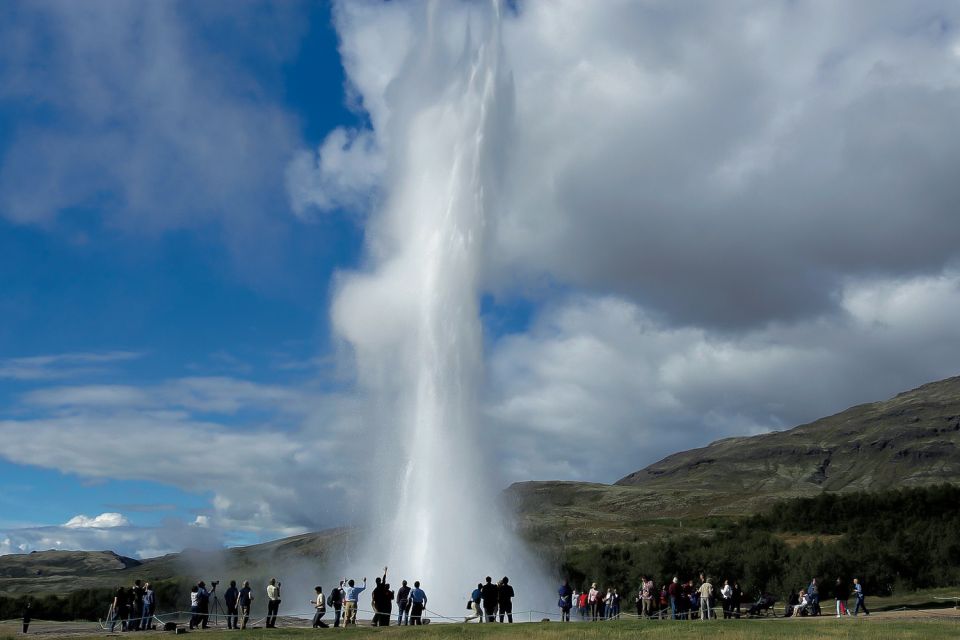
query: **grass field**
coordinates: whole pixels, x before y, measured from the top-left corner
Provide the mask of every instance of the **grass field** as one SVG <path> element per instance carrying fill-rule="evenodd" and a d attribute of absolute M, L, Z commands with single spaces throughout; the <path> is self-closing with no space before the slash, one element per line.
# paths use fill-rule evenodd
<path fill-rule="evenodd" d="M 400 627 L 374 628 L 363 626 L 347 629 L 314 630 L 301 628 L 253 629 L 237 632 L 220 629 L 193 633 L 197 635 L 211 635 L 213 640 L 223 635 L 250 640 L 306 640 L 317 637 L 335 636 L 347 638 L 363 638 L 445 640 L 475 639 L 482 640 L 615 639 L 638 638 L 697 639 L 724 640 L 825 638 L 878 640 L 887 638 L 910 639 L 955 639 L 960 637 L 960 612 L 949 609 L 935 611 L 891 612 L 840 620 L 830 617 L 807 619 L 720 620 L 707 622 L 629 621 L 560 624 L 555 622 L 506 625 L 500 624 L 437 624 L 420 627 Z M 80 640 L 122 635 L 93 631 L 93 626 L 79 627 L 72 623 L 39 623 L 31 626 L 31 635 L 49 639 L 58 638 Z M 16 622 L 0 623 L 0 639 L 23 638 Z M 147 638 L 160 636 L 159 631 L 131 636 Z"/>

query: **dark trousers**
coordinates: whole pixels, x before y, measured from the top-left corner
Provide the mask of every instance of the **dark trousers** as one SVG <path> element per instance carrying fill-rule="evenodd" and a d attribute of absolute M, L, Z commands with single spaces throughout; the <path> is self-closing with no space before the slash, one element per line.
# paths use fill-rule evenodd
<path fill-rule="evenodd" d="M 228 629 L 234 629 L 238 628 L 238 609 L 236 604 L 232 606 L 228 604 L 226 608 L 226 617 L 227 621 Z"/>
<path fill-rule="evenodd" d="M 496 622 L 497 605 L 490 603 L 484 603 L 484 612 L 486 621 L 491 623 Z"/>
<path fill-rule="evenodd" d="M 191 618 L 189 623 L 189 627 L 191 630 L 196 627 L 200 625 L 201 619 L 200 612 L 200 608 L 197 606 L 192 606 L 191 609 Z"/>
<path fill-rule="evenodd" d="M 424 608 L 424 604 L 415 602 L 412 605 L 411 618 L 410 616 L 411 624 L 416 625 L 421 625 L 422 615 Z"/>
<path fill-rule="evenodd" d="M 409 624 L 410 611 L 411 607 L 410 603 L 406 601 L 402 602 L 398 602 L 398 614 L 397 625 L 405 624 Z M 407 620 L 404 624 L 404 617 Z"/>
<path fill-rule="evenodd" d="M 268 609 L 265 626 L 269 628 L 274 628 L 276 625 L 276 619 L 278 614 L 279 606 L 281 601 L 279 600 L 268 600 Z"/>
<path fill-rule="evenodd" d="M 330 626 L 321 620 L 325 613 L 325 610 L 317 610 L 313 619 L 313 623 L 312 624 L 313 628 L 327 628 Z"/>
<path fill-rule="evenodd" d="M 503 624 L 505 615 L 507 616 L 509 623 L 513 623 L 512 612 L 512 603 L 505 604 L 501 603 L 499 607 L 499 622 Z"/>
<path fill-rule="evenodd" d="M 862 608 L 865 614 L 869 616 L 869 612 L 866 606 L 864 601 L 864 597 L 858 595 L 856 598 L 856 602 L 854 611 L 852 615 L 857 615 L 860 609 Z"/>
<path fill-rule="evenodd" d="M 26 622 L 22 624 L 23 630 L 23 634 L 27 634 L 28 632 L 29 622 Z"/>
<path fill-rule="evenodd" d="M 334 609 L 335 614 L 334 627 L 339 627 L 340 625 L 342 609 L 342 605 L 337 607 L 335 604 Z"/>
<path fill-rule="evenodd" d="M 372 626 L 389 626 L 392 613 L 392 607 L 388 606 L 387 607 L 379 606 L 375 608 L 377 612 L 373 615 Z"/>

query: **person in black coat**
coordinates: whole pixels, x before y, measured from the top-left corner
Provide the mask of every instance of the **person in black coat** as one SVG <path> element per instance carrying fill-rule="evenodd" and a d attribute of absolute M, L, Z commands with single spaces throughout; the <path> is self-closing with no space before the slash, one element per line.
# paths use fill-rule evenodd
<path fill-rule="evenodd" d="M 238 628 L 238 609 L 239 591 L 235 580 L 231 580 L 229 588 L 224 592 L 224 603 L 226 608 L 228 629 L 234 629 Z"/>
<path fill-rule="evenodd" d="M 483 602 L 484 613 L 486 617 L 486 622 L 495 622 L 498 603 L 498 590 L 497 585 L 493 584 L 490 575 L 485 578 L 486 582 L 481 591 Z"/>
<path fill-rule="evenodd" d="M 23 613 L 22 623 L 23 633 L 26 634 L 28 633 L 28 628 L 31 621 L 31 612 L 32 604 L 28 601 L 25 606 Z"/>
<path fill-rule="evenodd" d="M 515 594 L 512 586 L 510 586 L 508 578 L 505 576 L 500 582 L 498 588 L 498 597 L 499 619 L 502 624 L 506 615 L 509 623 L 513 623 L 512 614 L 512 599 Z"/>

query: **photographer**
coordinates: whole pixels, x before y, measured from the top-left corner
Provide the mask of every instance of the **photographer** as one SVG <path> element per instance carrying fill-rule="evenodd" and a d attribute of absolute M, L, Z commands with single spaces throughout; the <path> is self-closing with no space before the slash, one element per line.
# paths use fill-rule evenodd
<path fill-rule="evenodd" d="M 281 600 L 280 597 L 280 588 L 281 584 L 273 577 L 267 587 L 268 608 L 266 620 L 265 624 L 266 628 L 275 628 L 278 611 Z"/>
<path fill-rule="evenodd" d="M 200 581 L 198 584 L 198 592 L 197 596 L 198 606 L 198 617 L 201 629 L 207 629 L 208 627 L 210 593 L 206 588 L 205 581 Z M 214 583 L 214 589 L 216 584 Z"/>

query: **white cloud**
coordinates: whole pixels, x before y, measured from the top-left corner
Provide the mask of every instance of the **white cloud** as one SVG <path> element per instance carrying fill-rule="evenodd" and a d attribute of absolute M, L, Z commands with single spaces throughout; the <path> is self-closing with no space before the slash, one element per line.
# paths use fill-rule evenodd
<path fill-rule="evenodd" d="M 106 512 L 92 518 L 85 515 L 79 515 L 75 516 L 62 525 L 66 528 L 97 528 L 101 529 L 126 526 L 130 524 L 128 520 L 122 514 L 113 512 Z"/>
<path fill-rule="evenodd" d="M 343 479 L 354 465 L 362 462 L 364 451 L 346 445 L 358 428 L 359 403 L 351 397 L 320 392 L 309 382 L 301 386 L 281 387 L 228 377 L 188 377 L 151 385 L 97 385 L 51 386 L 27 392 L 7 410 L 15 417 L 0 417 L 0 456 L 15 463 L 35 465 L 92 479 L 147 480 L 195 492 L 213 492 L 212 511 L 197 518 L 192 525 L 217 531 L 251 531 L 266 535 L 290 534 L 340 524 L 349 517 L 351 501 L 363 493 L 366 480 L 363 476 L 346 484 Z M 149 451 L 133 464 L 128 456 L 119 455 L 132 434 L 149 437 Z M 112 522 L 123 528 L 109 513 L 92 518 L 77 515 L 64 528 L 103 528 Z M 167 548 L 167 544 L 151 543 L 136 548 Z M 315 500 L 318 491 L 335 499 Z"/>
<path fill-rule="evenodd" d="M 960 326 L 954 321 L 960 311 L 960 274 L 951 271 L 942 275 L 904 280 L 851 282 L 845 287 L 839 303 L 845 314 L 784 325 L 775 325 L 738 335 L 717 335 L 697 328 L 672 328 L 629 301 L 615 297 L 576 297 L 541 314 L 530 332 L 506 337 L 495 345 L 491 359 L 492 395 L 487 413 L 500 431 L 501 453 L 512 479 L 571 479 L 613 481 L 672 452 L 702 446 L 719 438 L 785 428 L 828 415 L 857 403 L 879 400 L 924 383 L 960 373 Z"/>
<path fill-rule="evenodd" d="M 150 527 L 131 526 L 124 518 L 122 523 L 109 519 L 109 526 L 80 525 L 75 526 L 68 523 L 61 526 L 31 527 L 8 529 L 0 534 L 4 537 L 0 542 L 0 555 L 48 550 L 97 550 L 114 551 L 120 555 L 142 559 L 182 551 L 185 547 L 210 549 L 222 547 L 224 542 L 223 532 L 208 528 L 199 528 L 174 519 L 168 519 L 158 526 Z M 102 514 L 115 517 L 120 514 Z"/>
<path fill-rule="evenodd" d="M 80 209 L 93 209 L 106 227 L 144 233 L 217 225 L 232 247 L 240 247 L 254 235 L 259 249 L 277 233 L 278 225 L 267 223 L 270 212 L 284 205 L 283 169 L 298 140 L 296 119 L 280 107 L 233 49 L 241 42 L 246 56 L 255 56 L 261 68 L 279 68 L 294 52 L 305 27 L 299 9 L 291 4 L 262 6 L 254 12 L 228 11 L 206 4 L 149 1 L 124 4 L 103 0 L 80 2 L 19 3 L 0 20 L 0 37 L 7 45 L 0 54 L 0 99 L 17 107 L 0 163 L 0 214 L 15 222 L 55 228 L 58 219 Z"/>
<path fill-rule="evenodd" d="M 591 3 L 573 1 L 524 3 L 504 20 L 503 55 L 512 72 L 512 134 L 498 141 L 495 162 L 507 180 L 498 193 L 497 215 L 488 221 L 493 238 L 485 263 L 488 289 L 523 294 L 547 281 L 628 298 L 672 322 L 731 330 L 842 312 L 835 302 L 847 278 L 935 274 L 957 259 L 960 223 L 951 206 L 960 196 L 949 167 L 960 163 L 960 134 L 952 122 L 960 100 L 960 74 L 953 51 L 960 10 L 956 3 L 847 2 L 842 4 L 729 2 L 641 3 L 622 1 Z M 397 85 L 420 80 L 404 77 L 406 61 L 433 26 L 419 4 L 340 3 L 335 17 L 348 80 L 370 118 L 375 147 L 387 158 L 404 151 L 391 132 L 414 116 Z M 288 189 L 294 199 L 309 191 L 316 202 L 336 200 L 337 184 L 380 175 L 381 154 L 366 161 L 360 153 L 340 170 L 336 162 L 315 174 L 290 172 Z M 444 5 L 447 12 L 471 12 L 466 3 Z M 455 42 L 464 36 L 453 28 L 444 36 Z M 397 175 L 382 175 L 383 183 L 396 186 Z"/>
<path fill-rule="evenodd" d="M 287 167 L 287 184 L 292 207 L 297 216 L 306 217 L 311 206 L 326 211 L 341 207 L 350 210 L 364 210 L 373 202 L 384 168 L 384 160 L 374 137 L 367 131 L 349 131 L 343 128 L 337 128 L 329 134 L 316 153 L 300 151 Z"/>
<path fill-rule="evenodd" d="M 0 378 L 29 381 L 57 379 L 74 377 L 109 371 L 112 365 L 139 358 L 143 354 L 126 351 L 110 351 L 101 353 L 93 352 L 83 352 L 0 359 Z"/>

